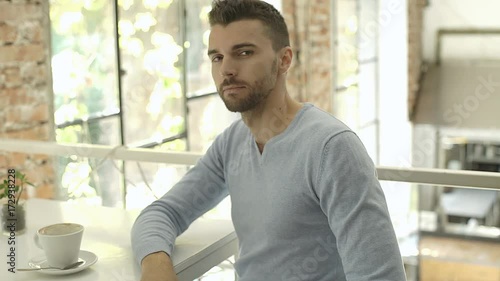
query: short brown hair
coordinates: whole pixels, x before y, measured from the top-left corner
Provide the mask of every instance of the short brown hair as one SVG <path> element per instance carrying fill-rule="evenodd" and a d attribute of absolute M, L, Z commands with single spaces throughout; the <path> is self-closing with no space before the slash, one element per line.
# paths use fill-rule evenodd
<path fill-rule="evenodd" d="M 261 21 L 266 26 L 268 35 L 272 42 L 273 48 L 276 52 L 277 51 L 284 47 L 290 46 L 289 36 L 287 26 L 282 16 L 272 5 L 260 0 L 214 0 L 212 3 L 212 10 L 210 11 L 208 16 L 210 25 L 213 26 L 218 24 L 226 26 L 233 22 L 248 19 L 253 20 L 253 19 Z"/>

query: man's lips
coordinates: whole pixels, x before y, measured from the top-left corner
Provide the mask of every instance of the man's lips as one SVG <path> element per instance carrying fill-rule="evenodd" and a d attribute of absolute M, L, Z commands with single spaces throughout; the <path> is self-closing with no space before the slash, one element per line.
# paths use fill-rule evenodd
<path fill-rule="evenodd" d="M 223 87 L 223 92 L 237 90 L 245 88 L 245 86 L 238 86 L 230 85 L 232 86 L 227 86 Z"/>

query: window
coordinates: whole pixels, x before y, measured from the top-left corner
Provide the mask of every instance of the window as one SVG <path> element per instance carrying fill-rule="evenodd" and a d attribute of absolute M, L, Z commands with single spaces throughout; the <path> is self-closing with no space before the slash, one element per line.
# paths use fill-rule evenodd
<path fill-rule="evenodd" d="M 114 35 L 113 4 L 108 1 L 51 1 L 50 5 L 54 107 L 54 115 L 56 126 L 56 140 L 61 143 L 86 143 L 116 145 L 121 143 L 121 118 L 118 85 L 116 56 Z M 113 206 L 121 203 L 121 191 L 116 172 L 110 162 L 102 163 L 96 173 L 90 173 L 98 164 L 95 160 L 72 158 L 59 158 L 57 169 L 61 189 L 57 193 L 62 197 L 70 199 L 86 198 L 93 203 Z M 107 185 L 111 188 L 102 188 Z"/>
<path fill-rule="evenodd" d="M 205 151 L 218 133 L 238 117 L 227 112 L 213 85 L 206 53 L 209 27 L 207 13 L 210 9 L 211 0 L 117 0 L 113 1 L 103 0 L 88 1 L 80 0 L 51 0 L 50 7 L 52 42 L 52 58 L 56 138 L 59 143 L 86 143 L 147 148 L 162 150 L 193 151 Z M 60 185 L 58 193 L 62 199 L 83 200 L 93 204 L 108 206 L 143 207 L 173 185 L 190 168 L 164 165 L 125 163 L 119 161 L 83 159 L 77 157 L 61 158 L 57 167 Z"/>
<path fill-rule="evenodd" d="M 335 87 L 333 97 L 333 112 L 360 136 L 374 162 L 378 162 L 378 118 L 377 107 L 378 99 L 377 70 L 378 66 L 377 61 L 378 24 L 376 20 L 378 16 L 378 1 L 368 0 L 339 0 L 335 2 L 335 11 L 336 27 L 333 31 L 333 37 L 336 44 L 334 51 L 335 69 Z"/>

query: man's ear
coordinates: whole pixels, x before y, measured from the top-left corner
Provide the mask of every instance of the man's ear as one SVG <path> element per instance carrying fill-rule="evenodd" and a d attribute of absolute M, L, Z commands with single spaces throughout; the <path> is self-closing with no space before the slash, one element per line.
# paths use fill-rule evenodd
<path fill-rule="evenodd" d="M 280 60 L 279 69 L 279 74 L 286 74 L 291 65 L 292 64 L 293 52 L 291 47 L 288 46 L 283 48 L 279 51 Z"/>

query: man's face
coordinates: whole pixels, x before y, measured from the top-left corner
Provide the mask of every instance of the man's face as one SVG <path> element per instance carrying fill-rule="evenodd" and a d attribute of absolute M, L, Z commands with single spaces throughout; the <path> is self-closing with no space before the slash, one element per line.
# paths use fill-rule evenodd
<path fill-rule="evenodd" d="M 265 32 L 265 28 L 261 22 L 257 20 L 242 20 L 231 23 L 225 27 L 221 25 L 216 25 L 212 27 L 209 39 L 208 55 L 212 63 L 212 76 L 217 87 L 218 91 L 228 110 L 235 112 L 244 112 L 252 109 L 266 100 L 267 97 L 275 87 L 278 74 L 278 61 L 276 52 L 272 49 L 272 42 Z"/>

